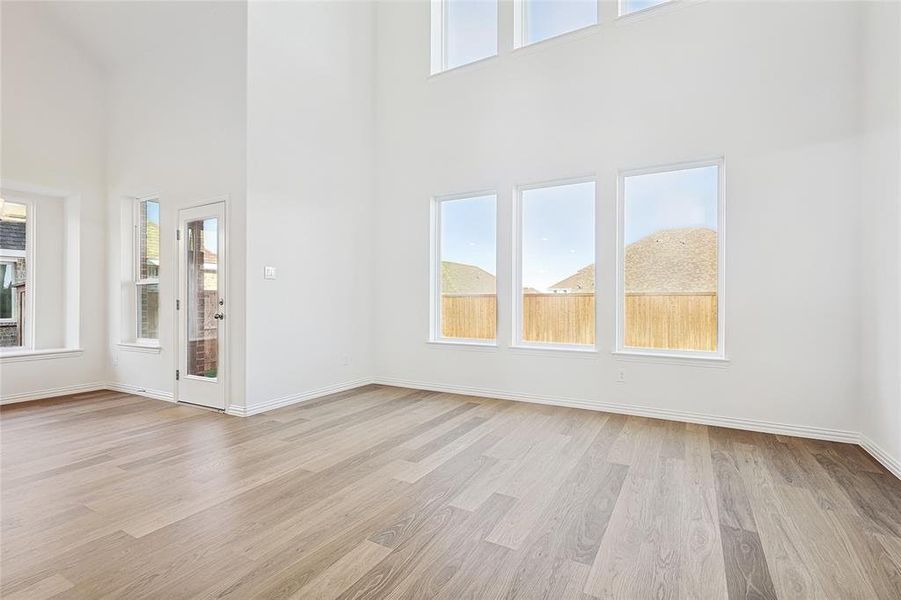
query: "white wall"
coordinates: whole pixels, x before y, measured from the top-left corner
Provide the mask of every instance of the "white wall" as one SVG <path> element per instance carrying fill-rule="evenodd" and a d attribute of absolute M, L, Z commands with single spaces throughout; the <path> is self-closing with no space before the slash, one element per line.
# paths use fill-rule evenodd
<path fill-rule="evenodd" d="M 670 7 L 511 53 L 512 5 L 501 4 L 500 57 L 429 78 L 429 4 L 390 2 L 379 4 L 377 63 L 377 160 L 376 373 L 386 381 L 619 405 L 850 431 L 857 431 L 859 312 L 858 160 L 859 12 L 854 3 L 693 3 Z M 724 154 L 726 163 L 728 367 L 711 368 L 614 359 L 615 180 L 618 169 L 705 158 Z M 598 176 L 599 353 L 594 356 L 509 350 L 511 274 L 510 235 L 512 188 L 517 184 L 590 174 Z M 498 189 L 499 349 L 491 352 L 428 344 L 429 197 L 488 188 Z M 615 383 L 619 369 L 625 370 L 626 383 Z"/>
<path fill-rule="evenodd" d="M 901 335 L 901 208 L 901 114 L 901 7 L 897 2 L 872 2 L 864 4 L 863 21 L 863 51 L 861 57 L 863 80 L 863 130 L 861 161 L 862 167 L 860 203 L 862 214 L 862 343 L 861 364 L 862 398 L 855 408 L 863 416 L 862 431 L 880 449 L 901 465 Z"/>
<path fill-rule="evenodd" d="M 45 18 L 36 3 L 2 2 L 2 159 L 0 175 L 4 181 L 12 181 L 82 196 L 79 203 L 67 210 L 80 229 L 79 318 L 65 319 L 61 302 L 66 275 L 63 268 L 72 257 L 63 255 L 63 200 L 42 199 L 38 210 L 49 228 L 39 231 L 37 290 L 36 348 L 58 347 L 79 336 L 82 355 L 26 362 L 4 362 L 0 367 L 0 393 L 5 401 L 23 395 L 66 391 L 105 381 L 107 373 L 106 353 L 106 315 L 105 170 L 105 122 L 106 100 L 102 69 L 61 31 Z M 80 326 L 80 336 L 72 335 L 76 320 Z"/>
<path fill-rule="evenodd" d="M 373 98 L 374 4 L 366 2 L 251 2 L 248 7 L 248 107 L 247 404 L 251 410 L 282 400 L 358 382 L 372 376 L 371 320 L 373 315 L 371 292 L 373 229 Z M 277 280 L 263 280 L 265 265 L 277 268 Z"/>
<path fill-rule="evenodd" d="M 109 258 L 109 343 L 113 368 L 111 381 L 166 395 L 173 394 L 176 347 L 174 328 L 174 306 L 177 259 L 175 234 L 179 209 L 227 197 L 229 237 L 228 317 L 226 321 L 229 343 L 229 402 L 234 406 L 243 406 L 244 378 L 244 300 L 246 132 L 246 5 L 242 3 L 193 2 L 157 3 L 120 3 L 114 10 L 131 12 L 117 16 L 127 22 L 163 23 L 156 46 L 110 71 L 110 92 L 108 172 L 108 233 L 111 252 Z M 121 260 L 122 253 L 131 253 L 130 227 L 130 204 L 125 198 L 158 193 L 161 208 L 160 353 L 133 352 L 117 345 L 131 336 L 130 321 L 121 315 L 130 308 L 122 299 L 131 284 L 130 262 Z"/>

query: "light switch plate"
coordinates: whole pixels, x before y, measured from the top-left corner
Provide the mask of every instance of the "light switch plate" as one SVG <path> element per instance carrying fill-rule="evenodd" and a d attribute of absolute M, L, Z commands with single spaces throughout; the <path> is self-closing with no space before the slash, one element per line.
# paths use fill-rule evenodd
<path fill-rule="evenodd" d="M 272 280 L 276 279 L 276 268 L 272 266 L 264 266 L 264 279 L 268 279 Z"/>

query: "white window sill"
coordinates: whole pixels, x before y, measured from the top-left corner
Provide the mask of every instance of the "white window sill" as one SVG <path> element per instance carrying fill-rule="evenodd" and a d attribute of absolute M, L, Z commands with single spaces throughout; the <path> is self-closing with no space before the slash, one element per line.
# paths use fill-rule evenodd
<path fill-rule="evenodd" d="M 619 350 L 612 353 L 617 360 L 663 364 L 694 366 L 718 368 L 725 368 L 729 366 L 731 362 L 728 358 L 714 355 L 707 356 L 701 355 L 677 354 L 662 352 L 631 350 Z"/>
<path fill-rule="evenodd" d="M 0 351 L 0 362 L 5 363 L 23 362 L 41 360 L 78 357 L 83 354 L 83 350 L 79 348 L 74 349 L 58 349 L 36 350 L 20 350 Z"/>
<path fill-rule="evenodd" d="M 481 351 L 496 351 L 498 347 L 495 341 L 485 341 L 461 339 L 460 340 L 448 339 L 439 339 L 435 340 L 428 340 L 427 344 L 434 347 L 443 347 L 456 348 Z"/>
<path fill-rule="evenodd" d="M 513 47 L 512 54 L 514 56 L 531 54 L 530 50 L 541 48 L 554 46 L 558 44 L 581 39 L 597 34 L 601 29 L 601 22 L 597 22 L 581 26 L 575 29 L 559 33 L 543 39 L 529 42 L 523 42 L 521 45 Z"/>
<path fill-rule="evenodd" d="M 430 74 L 429 77 L 430 80 L 437 78 L 442 75 L 450 73 L 456 73 L 471 67 L 477 67 L 481 68 L 487 62 L 498 58 L 499 53 L 495 53 L 495 54 L 480 58 L 467 63 L 443 69 Z"/>
<path fill-rule="evenodd" d="M 161 347 L 157 344 L 147 344 L 131 342 L 121 342 L 116 345 L 121 351 L 158 354 L 161 352 Z"/>
<path fill-rule="evenodd" d="M 688 6 L 702 2 L 706 0 L 666 0 L 666 1 L 650 6 L 644 8 L 621 14 L 617 10 L 617 16 L 614 22 L 622 22 L 637 21 L 663 14 Z"/>
<path fill-rule="evenodd" d="M 549 344 L 518 344 L 510 346 L 510 350 L 515 354 L 579 358 L 592 359 L 598 357 L 598 352 L 595 346 L 583 345 Z"/>

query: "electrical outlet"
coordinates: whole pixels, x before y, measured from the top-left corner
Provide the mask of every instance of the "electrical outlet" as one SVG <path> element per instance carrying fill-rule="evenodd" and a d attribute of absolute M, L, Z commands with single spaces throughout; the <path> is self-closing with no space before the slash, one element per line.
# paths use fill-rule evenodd
<path fill-rule="evenodd" d="M 264 279 L 272 280 L 276 280 L 276 268 L 273 266 L 264 266 Z"/>
<path fill-rule="evenodd" d="M 342 365 L 345 366 L 349 366 L 350 362 L 349 356 L 345 354 L 343 355 L 342 356 Z"/>
<path fill-rule="evenodd" d="M 625 375 L 625 370 L 621 369 L 617 371 L 617 377 L 616 381 L 619 383 L 625 383 L 626 380 Z"/>

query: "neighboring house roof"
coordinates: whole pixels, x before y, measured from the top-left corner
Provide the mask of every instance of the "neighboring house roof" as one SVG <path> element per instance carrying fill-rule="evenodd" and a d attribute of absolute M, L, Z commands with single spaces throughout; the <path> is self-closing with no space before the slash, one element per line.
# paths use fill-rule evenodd
<path fill-rule="evenodd" d="M 0 249 L 9 250 L 24 251 L 26 246 L 26 223 L 23 221 L 12 221 L 2 220 L 0 223 Z"/>
<path fill-rule="evenodd" d="M 591 264 L 581 269 L 576 273 L 549 287 L 551 291 L 556 290 L 578 292 L 590 292 L 594 291 L 595 283 L 595 265 Z"/>
<path fill-rule="evenodd" d="M 627 292 L 716 292 L 717 276 L 717 236 L 715 231 L 705 228 L 684 228 L 658 231 L 627 246 L 625 250 L 625 288 Z M 575 292 L 595 290 L 595 265 L 588 265 L 572 275 L 553 285 L 549 289 Z"/>
<path fill-rule="evenodd" d="M 483 269 L 474 265 L 445 261 L 441 261 L 441 293 L 456 294 L 496 294 L 496 277 Z"/>
<path fill-rule="evenodd" d="M 627 292 L 714 292 L 717 286 L 717 235 L 715 231 L 705 228 L 686 228 L 659 231 L 627 246 L 625 253 L 625 288 Z"/>

